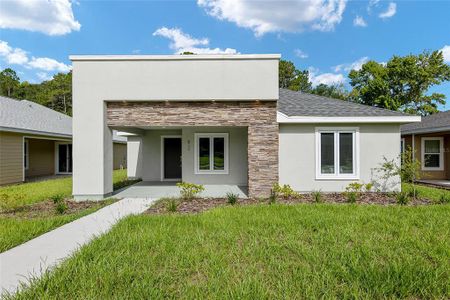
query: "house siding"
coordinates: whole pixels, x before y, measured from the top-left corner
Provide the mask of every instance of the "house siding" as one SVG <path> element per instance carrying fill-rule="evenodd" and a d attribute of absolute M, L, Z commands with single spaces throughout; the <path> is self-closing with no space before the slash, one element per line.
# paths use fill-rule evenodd
<path fill-rule="evenodd" d="M 248 164 L 248 187 L 250 196 L 267 196 L 270 192 L 271 187 L 274 182 L 278 182 L 278 124 L 276 120 L 277 112 L 277 101 L 238 101 L 216 102 L 193 102 L 107 102 L 107 126 L 115 127 L 171 126 L 176 127 L 190 126 L 215 127 L 247 127 L 248 133 L 247 158 Z"/>
<path fill-rule="evenodd" d="M 21 182 L 23 181 L 23 135 L 21 134 L 6 132 L 0 132 L 0 185 Z"/>
<path fill-rule="evenodd" d="M 25 170 L 25 178 L 29 177 L 51 175 L 55 174 L 55 144 L 54 140 L 38 139 L 27 138 L 29 149 L 28 151 L 29 155 L 28 163 L 29 161 L 29 166 L 27 170 Z"/>
<path fill-rule="evenodd" d="M 444 166 L 443 170 L 432 171 L 428 170 L 420 170 L 420 175 L 421 179 L 428 180 L 450 180 L 450 132 L 439 132 L 441 133 L 419 134 L 415 134 L 414 137 L 415 157 L 422 163 L 422 149 L 421 145 L 423 137 L 442 137 L 444 142 Z M 405 145 L 412 147 L 412 143 L 413 135 L 405 135 L 401 137 L 405 139 Z"/>

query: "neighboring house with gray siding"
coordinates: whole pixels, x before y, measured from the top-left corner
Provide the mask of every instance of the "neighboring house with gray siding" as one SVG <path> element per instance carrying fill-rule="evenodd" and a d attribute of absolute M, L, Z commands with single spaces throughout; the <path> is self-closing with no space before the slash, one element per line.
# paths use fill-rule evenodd
<path fill-rule="evenodd" d="M 402 149 L 409 147 L 414 150 L 414 155 L 421 163 L 421 179 L 426 180 L 450 180 L 450 110 L 423 117 L 421 122 L 403 125 L 401 127 L 401 136 L 402 134 L 401 145 Z"/>
<path fill-rule="evenodd" d="M 268 196 L 273 183 L 289 184 L 298 192 L 321 190 L 325 192 L 343 191 L 352 181 L 369 182 L 377 179 L 375 170 L 383 162 L 383 158 L 398 159 L 400 152 L 398 145 L 401 124 L 420 121 L 420 117 L 357 104 L 278 88 L 278 66 L 280 55 L 212 55 L 70 56 L 73 63 L 74 158 L 74 195 L 76 199 L 99 199 L 112 193 L 112 131 L 117 130 L 133 134 L 128 140 L 128 175 L 152 182 L 171 181 L 185 181 L 203 184 L 246 185 L 250 197 Z M 386 191 L 400 190 L 400 178 L 395 178 L 381 187 Z"/>
<path fill-rule="evenodd" d="M 0 185 L 22 182 L 35 177 L 72 173 L 72 118 L 68 116 L 33 102 L 25 100 L 17 100 L 5 97 L 0 97 Z M 114 169 L 126 168 L 126 139 L 122 137 L 116 137 L 114 145 Z"/>

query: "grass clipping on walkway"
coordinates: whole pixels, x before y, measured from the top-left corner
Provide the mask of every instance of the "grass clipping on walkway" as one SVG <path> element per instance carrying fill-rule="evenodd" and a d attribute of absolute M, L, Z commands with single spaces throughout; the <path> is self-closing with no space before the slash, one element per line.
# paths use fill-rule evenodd
<path fill-rule="evenodd" d="M 47 274 L 16 297 L 25 299 L 42 298 L 72 299 L 77 298 L 181 298 L 245 298 L 249 299 L 296 298 L 449 298 L 450 246 L 450 206 L 388 207 L 365 205 L 298 204 L 294 205 L 265 205 L 225 207 L 194 215 L 145 215 L 129 217 L 114 227 L 112 231 L 89 244 L 55 271 Z"/>

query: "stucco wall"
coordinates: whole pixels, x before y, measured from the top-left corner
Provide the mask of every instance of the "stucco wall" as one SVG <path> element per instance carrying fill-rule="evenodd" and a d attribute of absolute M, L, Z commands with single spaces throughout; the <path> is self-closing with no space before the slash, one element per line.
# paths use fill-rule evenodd
<path fill-rule="evenodd" d="M 383 161 L 383 156 L 389 159 L 398 159 L 400 152 L 399 146 L 400 136 L 399 126 L 387 124 L 380 125 L 370 124 L 352 124 L 344 126 L 341 124 L 280 124 L 280 134 L 279 155 L 280 157 L 279 176 L 281 184 L 290 184 L 295 191 L 305 191 L 320 190 L 324 192 L 336 192 L 343 191 L 348 184 L 357 180 L 320 180 L 316 179 L 316 154 L 315 127 L 359 127 L 359 138 L 360 142 L 359 161 L 359 181 L 366 183 L 375 180 L 392 191 L 400 189 L 400 181 L 398 177 L 394 182 L 385 183 L 381 180 L 377 180 L 378 176 L 374 169 L 380 165 Z"/>
<path fill-rule="evenodd" d="M 19 182 L 23 182 L 23 135 L 21 134 L 5 132 L 0 132 L 0 185 Z"/>
<path fill-rule="evenodd" d="M 25 172 L 25 176 L 28 177 L 38 176 L 51 175 L 55 174 L 55 140 L 39 139 L 28 139 L 29 149 L 29 168 Z"/>
<path fill-rule="evenodd" d="M 105 101 L 163 101 L 184 100 L 189 101 L 220 100 L 278 100 L 278 64 L 279 56 L 220 56 L 154 57 L 102 59 L 85 57 L 71 57 L 73 65 L 73 192 L 77 199 L 93 199 L 100 198 L 112 191 L 112 170 L 113 164 L 112 133 L 106 122 L 106 108 Z M 264 170 L 262 166 L 255 167 L 255 171 Z"/>

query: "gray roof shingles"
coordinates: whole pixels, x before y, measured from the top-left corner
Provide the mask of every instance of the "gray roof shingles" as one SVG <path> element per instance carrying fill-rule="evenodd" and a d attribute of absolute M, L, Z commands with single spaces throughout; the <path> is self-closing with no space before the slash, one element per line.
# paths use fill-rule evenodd
<path fill-rule="evenodd" d="M 6 128 L 11 130 L 26 131 L 33 131 L 42 134 L 54 135 L 71 136 L 72 134 L 72 118 L 63 114 L 31 101 L 25 100 L 17 100 L 0 96 L 0 128 Z"/>
<path fill-rule="evenodd" d="M 72 137 L 72 118 L 66 115 L 31 101 L 25 100 L 18 100 L 0 96 L 0 130 L 2 129 L 10 131 L 25 131 L 42 135 L 55 136 Z M 122 136 L 118 136 L 116 131 L 113 129 L 113 138 L 114 142 L 126 142 L 126 138 Z"/>
<path fill-rule="evenodd" d="M 415 133 L 437 131 L 443 130 L 450 131 L 450 110 L 427 116 L 422 117 L 422 121 L 418 123 L 414 123 L 406 124 L 401 126 L 401 133 Z"/>
<path fill-rule="evenodd" d="M 282 113 L 290 117 L 293 116 L 305 116 L 328 117 L 371 117 L 400 116 L 410 116 L 403 113 L 356 103 L 337 99 L 300 92 L 293 91 L 286 89 L 279 89 L 279 93 L 278 110 Z"/>

